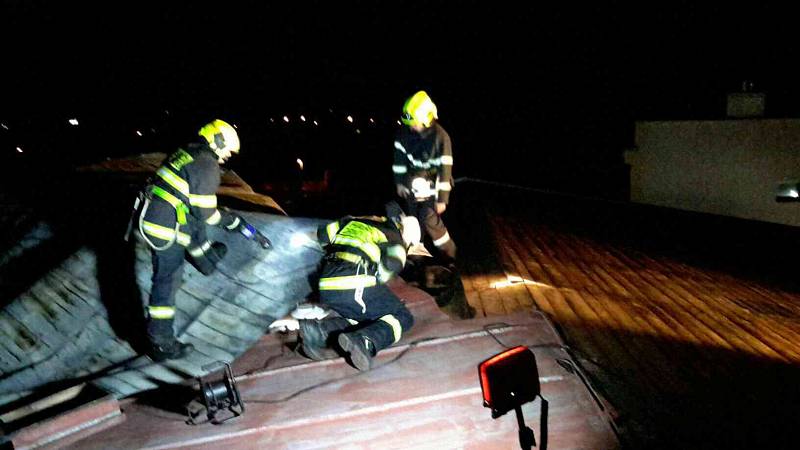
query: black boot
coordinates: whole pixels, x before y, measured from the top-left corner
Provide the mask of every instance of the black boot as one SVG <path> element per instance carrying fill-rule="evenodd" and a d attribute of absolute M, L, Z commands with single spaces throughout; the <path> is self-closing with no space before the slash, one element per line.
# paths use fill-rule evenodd
<path fill-rule="evenodd" d="M 151 347 L 148 356 L 155 362 L 162 362 L 168 360 L 174 360 L 183 358 L 190 354 L 194 349 L 194 345 L 182 343 L 176 340 L 173 340 L 166 343 L 151 343 Z"/>
<path fill-rule="evenodd" d="M 302 344 L 302 349 L 304 354 L 311 359 L 319 361 L 339 357 L 338 353 L 332 348 L 331 341 L 332 335 L 350 325 L 346 319 L 340 318 L 327 318 L 319 320 L 309 320 L 303 319 L 298 321 L 299 325 L 299 334 Z"/>
<path fill-rule="evenodd" d="M 372 341 L 361 333 L 357 332 L 351 332 L 349 333 L 341 333 L 338 337 L 338 343 L 342 350 L 349 355 L 351 364 L 360 371 L 367 371 L 371 369 L 372 365 L 372 358 L 376 355 L 377 351 Z"/>

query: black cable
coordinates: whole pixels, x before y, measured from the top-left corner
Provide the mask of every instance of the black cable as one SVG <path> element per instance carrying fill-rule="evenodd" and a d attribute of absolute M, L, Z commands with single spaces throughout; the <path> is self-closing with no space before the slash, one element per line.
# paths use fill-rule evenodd
<path fill-rule="evenodd" d="M 359 372 L 312 385 L 294 392 L 283 398 L 271 400 L 249 400 L 243 399 L 243 401 L 255 403 L 273 404 L 286 402 L 302 394 L 335 382 L 355 378 L 368 372 L 364 372 Z M 394 363 L 403 357 L 414 348 L 423 343 L 439 339 L 466 335 L 479 330 L 471 330 L 455 335 L 443 337 L 438 336 L 423 338 L 410 342 L 405 349 L 390 360 L 374 367 L 369 371 L 374 371 Z M 527 326 L 525 325 L 513 325 L 501 322 L 486 325 L 481 328 L 485 332 L 504 348 L 512 348 L 502 343 L 490 330 L 496 328 L 513 328 Z M 546 343 L 542 344 L 527 346 L 530 348 L 561 348 L 561 344 Z M 265 365 L 263 369 L 267 368 Z"/>

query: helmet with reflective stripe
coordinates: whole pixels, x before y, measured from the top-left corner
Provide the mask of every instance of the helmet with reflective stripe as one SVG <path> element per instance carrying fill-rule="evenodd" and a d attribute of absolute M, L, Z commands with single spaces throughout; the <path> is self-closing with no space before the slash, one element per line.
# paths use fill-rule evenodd
<path fill-rule="evenodd" d="M 403 114 L 401 119 L 404 124 L 411 126 L 420 125 L 426 128 L 430 126 L 434 119 L 438 119 L 438 114 L 436 106 L 425 91 L 419 91 L 408 99 L 403 106 Z"/>
<path fill-rule="evenodd" d="M 240 148 L 240 143 L 238 135 L 234 127 L 224 121 L 218 119 L 203 126 L 200 130 L 198 134 L 204 138 L 212 150 L 221 151 L 238 152 Z"/>

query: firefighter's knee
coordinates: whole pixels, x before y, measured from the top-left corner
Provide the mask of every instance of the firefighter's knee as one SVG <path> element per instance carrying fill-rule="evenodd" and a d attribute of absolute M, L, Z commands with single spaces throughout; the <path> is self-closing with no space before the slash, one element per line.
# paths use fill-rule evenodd
<path fill-rule="evenodd" d="M 412 314 L 404 307 L 397 311 L 392 314 L 398 321 L 402 327 L 403 330 L 408 330 L 412 328 L 414 324 L 414 318 Z"/>

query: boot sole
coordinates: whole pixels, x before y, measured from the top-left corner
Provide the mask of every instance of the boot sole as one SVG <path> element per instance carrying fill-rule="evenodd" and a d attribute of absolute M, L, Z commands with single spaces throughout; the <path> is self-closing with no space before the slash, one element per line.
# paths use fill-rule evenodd
<path fill-rule="evenodd" d="M 339 357 L 338 353 L 334 350 L 329 348 L 318 348 L 310 345 L 302 344 L 302 350 L 303 354 L 310 359 L 317 361 L 322 361 Z"/>
<path fill-rule="evenodd" d="M 365 353 L 361 346 L 354 342 L 352 338 L 346 334 L 339 334 L 338 341 L 339 345 L 345 353 L 349 354 L 352 365 L 360 371 L 367 371 L 371 369 L 371 357 Z"/>

